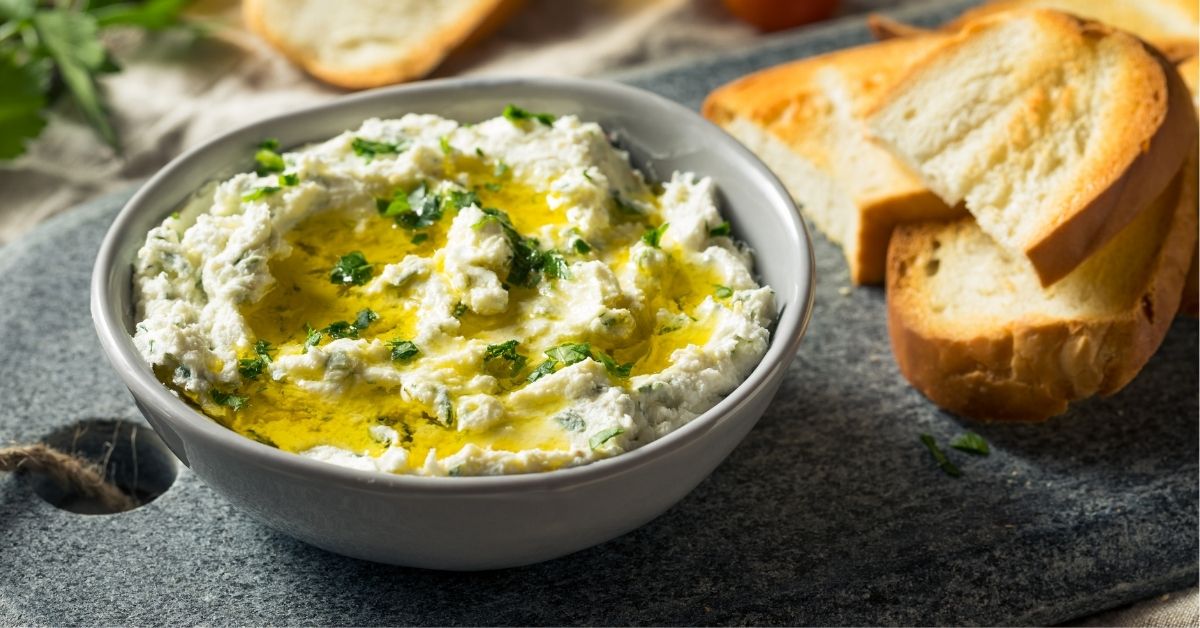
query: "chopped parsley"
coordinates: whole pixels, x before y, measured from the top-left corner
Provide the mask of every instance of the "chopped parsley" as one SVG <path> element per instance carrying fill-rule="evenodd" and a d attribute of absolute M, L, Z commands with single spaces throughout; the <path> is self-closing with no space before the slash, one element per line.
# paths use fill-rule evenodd
<path fill-rule="evenodd" d="M 590 252 L 592 248 L 587 242 L 580 238 L 577 238 L 572 244 L 575 251 L 580 254 L 586 254 Z"/>
<path fill-rule="evenodd" d="M 491 192 L 496 193 L 500 192 L 502 189 L 502 185 L 498 183 L 492 182 L 488 182 L 484 184 L 484 188 Z"/>
<path fill-rule="evenodd" d="M 241 197 L 243 201 L 253 201 L 261 199 L 269 195 L 279 192 L 281 188 L 276 186 L 264 186 L 266 187 L 257 188 L 245 194 Z"/>
<path fill-rule="evenodd" d="M 367 329 L 371 323 L 379 319 L 379 315 L 368 307 L 358 312 L 355 319 L 354 326 L 360 331 Z"/>
<path fill-rule="evenodd" d="M 570 279 L 571 275 L 567 264 L 560 253 L 556 251 L 542 251 L 537 239 L 523 237 L 514 227 L 507 213 L 494 208 L 483 208 L 484 217 L 473 225 L 474 229 L 479 230 L 491 223 L 498 224 L 509 241 L 513 254 L 506 283 L 530 288 L 534 287 L 540 282 L 542 275 L 557 279 Z"/>
<path fill-rule="evenodd" d="M 440 148 L 443 154 L 448 155 L 452 153 L 453 149 L 449 141 L 448 136 L 443 135 L 439 138 L 439 142 Z"/>
<path fill-rule="evenodd" d="M 990 449 L 986 441 L 980 436 L 973 432 L 967 432 L 951 440 L 950 446 L 961 451 L 978 455 L 986 456 L 990 454 Z"/>
<path fill-rule="evenodd" d="M 731 233 L 731 225 L 727 220 L 714 227 L 709 229 L 709 237 L 716 237 L 729 236 Z"/>
<path fill-rule="evenodd" d="M 388 343 L 391 348 L 391 359 L 396 362 L 408 362 L 421 353 L 419 349 L 412 341 L 408 340 L 396 339 Z"/>
<path fill-rule="evenodd" d="M 556 416 L 553 420 L 557 423 L 564 429 L 568 431 L 577 432 L 583 431 L 586 425 L 583 419 L 576 413 L 571 411 L 567 411 Z"/>
<path fill-rule="evenodd" d="M 346 338 L 357 339 L 359 336 L 360 329 L 352 323 L 345 321 L 334 321 L 320 331 L 329 336 L 330 339 L 337 339 Z"/>
<path fill-rule="evenodd" d="M 498 160 L 493 169 L 493 176 L 497 178 L 505 176 L 509 172 L 509 167 L 507 163 L 502 160 Z"/>
<path fill-rule="evenodd" d="M 321 331 L 315 329 L 306 323 L 306 336 L 304 344 L 304 353 L 307 353 L 308 348 L 319 344 L 322 337 Z"/>
<path fill-rule="evenodd" d="M 732 289 L 726 286 L 720 285 L 714 285 L 715 289 L 714 293 L 717 298 L 721 299 L 725 299 L 731 297 L 733 293 Z"/>
<path fill-rule="evenodd" d="M 378 155 L 383 154 L 396 154 L 405 150 L 406 146 L 402 143 L 397 144 L 363 139 L 356 136 L 351 143 L 351 147 L 353 151 L 357 156 L 364 157 L 369 161 Z"/>
<path fill-rule="evenodd" d="M 410 192 L 397 192 L 392 199 L 376 199 L 376 206 L 382 216 L 395 218 L 396 224 L 408 229 L 419 229 L 428 227 L 439 221 L 443 217 L 442 200 L 437 194 L 430 191 L 424 181 Z"/>
<path fill-rule="evenodd" d="M 602 351 L 592 348 L 589 343 L 566 343 L 544 351 L 548 359 L 541 363 L 526 379 L 531 383 L 553 373 L 559 365 L 569 366 L 589 358 L 601 363 L 610 374 L 620 377 L 628 377 L 634 363 L 619 364 L 610 356 Z"/>
<path fill-rule="evenodd" d="M 269 138 L 260 143 L 254 157 L 256 164 L 256 172 L 260 175 L 264 175 L 275 172 L 281 172 L 286 168 L 282 155 L 278 152 L 280 147 L 278 140 L 273 138 Z"/>
<path fill-rule="evenodd" d="M 366 259 L 361 251 L 353 251 L 339 258 L 330 273 L 330 283 L 344 285 L 363 285 L 373 276 L 373 266 Z"/>
<path fill-rule="evenodd" d="M 254 380 L 265 370 L 267 365 L 271 363 L 272 359 L 270 355 L 271 343 L 265 340 L 258 340 L 254 345 L 255 358 L 244 358 L 239 360 L 239 374 L 244 378 Z"/>
<path fill-rule="evenodd" d="M 453 206 L 457 209 L 461 209 L 472 206 L 481 207 L 482 205 L 478 197 L 474 192 L 461 190 L 452 190 L 447 195 L 449 204 Z"/>
<path fill-rule="evenodd" d="M 519 341 L 514 339 L 500 344 L 487 346 L 484 356 L 484 366 L 494 373 L 506 373 L 506 377 L 515 377 L 525 368 L 527 357 L 517 352 Z M 506 366 L 496 366 L 503 364 L 498 360 L 503 360 Z"/>
<path fill-rule="evenodd" d="M 465 303 L 459 302 L 454 307 L 452 311 L 452 316 L 456 318 L 460 318 L 462 316 L 469 310 Z"/>
<path fill-rule="evenodd" d="M 416 233 L 411 239 L 412 244 L 418 245 L 426 241 L 429 237 L 427 233 Z"/>
<path fill-rule="evenodd" d="M 556 119 L 555 115 L 547 113 L 534 113 L 509 103 L 503 110 L 503 117 L 514 123 L 530 120 L 535 120 L 546 126 L 552 126 Z"/>
<path fill-rule="evenodd" d="M 281 187 L 289 187 L 297 185 L 299 182 L 299 175 L 292 173 L 286 173 L 278 175 L 278 182 Z"/>
<path fill-rule="evenodd" d="M 589 440 L 589 446 L 593 449 L 597 449 L 613 438 L 624 433 L 623 429 L 618 427 L 614 427 L 599 432 L 593 435 Z"/>
<path fill-rule="evenodd" d="M 948 475 L 955 477 L 960 477 L 962 473 L 945 455 L 931 435 L 927 434 L 920 434 L 920 440 L 930 452 L 934 459 L 942 470 Z"/>
<path fill-rule="evenodd" d="M 239 411 L 246 405 L 248 398 L 243 396 L 232 393 L 226 393 L 215 388 L 210 390 L 210 395 L 212 399 L 216 404 L 228 407 L 235 411 Z"/>
<path fill-rule="evenodd" d="M 660 246 L 661 238 L 669 226 L 669 223 L 664 223 L 658 227 L 646 230 L 641 237 L 642 241 L 654 248 L 659 248 Z"/>

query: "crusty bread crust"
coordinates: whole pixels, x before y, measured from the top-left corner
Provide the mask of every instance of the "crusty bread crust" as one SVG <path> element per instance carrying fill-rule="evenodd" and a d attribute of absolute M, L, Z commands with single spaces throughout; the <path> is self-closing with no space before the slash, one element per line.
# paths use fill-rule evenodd
<path fill-rule="evenodd" d="M 261 36 L 293 62 L 315 77 L 332 85 L 348 89 L 365 89 L 417 79 L 429 73 L 449 54 L 480 39 L 500 26 L 523 4 L 525 0 L 475 0 L 459 19 L 436 31 L 414 38 L 413 46 L 385 62 L 361 67 L 350 67 L 330 63 L 317 57 L 293 40 L 289 33 L 277 31 L 269 18 L 268 3 L 272 0 L 243 0 L 243 18 L 248 28 Z M 291 10 L 301 10 L 299 5 Z"/>
<path fill-rule="evenodd" d="M 1180 314 L 1195 317 L 1200 316 L 1200 244 L 1193 251 L 1191 264 L 1185 283 L 1179 309 Z M 1193 101 L 1200 112 L 1200 105 L 1200 58 L 1193 56 L 1177 65 L 1177 69 L 1192 94 Z M 1192 168 L 1189 176 L 1193 179 L 1192 186 L 1200 187 L 1196 180 L 1200 175 L 1196 168 Z M 1194 163 L 1200 163 L 1200 159 L 1193 155 Z"/>
<path fill-rule="evenodd" d="M 888 240 L 895 225 L 907 221 L 954 218 L 965 214 L 963 209 L 948 207 L 902 164 L 872 145 L 863 146 L 862 158 L 874 160 L 871 174 L 839 163 L 839 155 L 858 151 L 850 142 L 867 143 L 867 132 L 859 117 L 905 68 L 936 46 L 936 37 L 892 41 L 847 49 L 768 68 L 713 90 L 702 105 L 702 114 L 737 137 L 778 174 L 807 215 L 832 240 L 842 245 L 853 284 L 877 284 L 883 281 Z M 868 175 L 875 175 L 884 183 L 873 187 L 858 185 Z"/>
<path fill-rule="evenodd" d="M 1137 35 L 1158 49 L 1170 60 L 1177 61 L 1197 54 L 1197 30 L 1200 26 L 1200 11 L 1195 0 L 993 0 L 980 6 L 970 9 L 942 28 L 954 31 L 964 24 L 993 14 L 1016 9 L 1037 7 L 1057 10 L 1083 18 L 1103 22 Z"/>
<path fill-rule="evenodd" d="M 1179 303 L 1180 290 L 1195 243 L 1197 225 L 1195 180 L 1181 172 L 1156 202 L 1174 202 L 1169 213 L 1153 210 L 1170 220 L 1163 241 L 1147 272 L 1144 290 L 1134 295 L 1125 311 L 1094 317 L 1066 320 L 1043 316 L 998 320 L 976 329 L 962 329 L 934 313 L 922 283 L 921 268 L 938 245 L 938 238 L 952 239 L 959 230 L 977 229 L 969 218 L 950 223 L 929 223 L 900 226 L 892 237 L 888 258 L 887 304 L 889 334 L 899 369 L 912 385 L 939 406 L 958 415 L 979 420 L 1040 421 L 1066 412 L 1069 402 L 1096 394 L 1108 396 L 1120 390 L 1134 378 L 1163 341 Z M 1195 163 L 1190 160 L 1186 168 L 1195 169 Z"/>
<path fill-rule="evenodd" d="M 1032 262 L 1044 287 L 1053 284 L 1073 270 L 1131 222 L 1139 210 L 1159 194 L 1181 166 L 1197 132 L 1196 114 L 1183 81 L 1159 53 L 1131 35 L 1097 22 L 1083 20 L 1061 13 L 1041 9 L 992 14 L 967 24 L 909 71 L 867 116 L 876 135 L 904 161 L 919 170 L 892 142 L 884 140 L 890 119 L 898 115 L 887 109 L 934 81 L 980 38 L 1016 19 L 1024 19 L 1047 32 L 1054 32 L 1063 45 L 1083 48 L 1102 38 L 1123 51 L 1129 79 L 1121 92 L 1108 101 L 1107 119 L 1121 127 L 1105 129 L 1070 187 L 1052 192 L 1061 203 L 1048 203 L 1026 213 L 1031 229 L 1021 242 L 1013 242 Z M 1023 95 L 1022 106 L 1037 109 L 1058 104 L 1037 102 L 1038 91 Z M 1023 128 L 1011 130 L 1017 136 L 1027 133 Z M 967 202 L 968 211 L 977 211 Z"/>

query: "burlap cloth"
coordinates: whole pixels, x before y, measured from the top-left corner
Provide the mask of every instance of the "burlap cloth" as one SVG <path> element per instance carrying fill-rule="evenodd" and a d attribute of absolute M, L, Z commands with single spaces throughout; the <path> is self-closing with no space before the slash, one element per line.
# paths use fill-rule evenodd
<path fill-rule="evenodd" d="M 120 156 L 104 146 L 64 107 L 24 158 L 0 167 L 0 244 L 11 241 L 48 217 L 105 192 L 123 187 L 150 175 L 174 156 L 227 130 L 267 116 L 333 98 L 344 92 L 311 80 L 242 28 L 235 0 L 201 0 L 195 11 L 211 24 L 208 35 L 198 38 L 180 34 L 145 39 L 132 35 L 113 42 L 125 70 L 102 81 L 124 149 Z M 446 61 L 433 76 L 502 74 L 587 75 L 752 45 L 759 36 L 752 28 L 731 19 L 716 0 L 530 0 L 523 11 L 491 39 Z M 1200 596 L 1192 589 L 1079 620 L 1074 626 L 1200 626 Z M 902 0 L 843 0 L 839 13 L 848 14 L 896 4 Z"/>

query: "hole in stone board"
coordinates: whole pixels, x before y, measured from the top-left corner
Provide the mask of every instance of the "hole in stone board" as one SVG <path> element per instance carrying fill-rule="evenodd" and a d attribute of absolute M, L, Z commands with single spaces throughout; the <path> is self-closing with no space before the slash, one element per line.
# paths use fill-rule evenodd
<path fill-rule="evenodd" d="M 59 451 L 94 464 L 101 469 L 106 480 L 132 499 L 135 508 L 151 502 L 165 492 L 174 483 L 178 471 L 174 455 L 151 428 L 127 421 L 107 419 L 88 419 L 59 429 L 42 438 L 42 442 Z M 44 472 L 30 472 L 26 475 L 36 494 L 55 507 L 81 514 L 114 514 L 128 509 L 116 509 L 96 499 L 64 486 Z"/>

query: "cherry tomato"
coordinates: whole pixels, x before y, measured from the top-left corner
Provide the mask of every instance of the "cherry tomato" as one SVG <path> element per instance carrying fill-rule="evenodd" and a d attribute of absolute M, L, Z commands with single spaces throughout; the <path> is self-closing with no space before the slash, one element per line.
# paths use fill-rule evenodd
<path fill-rule="evenodd" d="M 738 18 L 766 32 L 782 30 L 825 19 L 831 16 L 837 6 L 837 0 L 723 0 L 725 7 Z"/>

